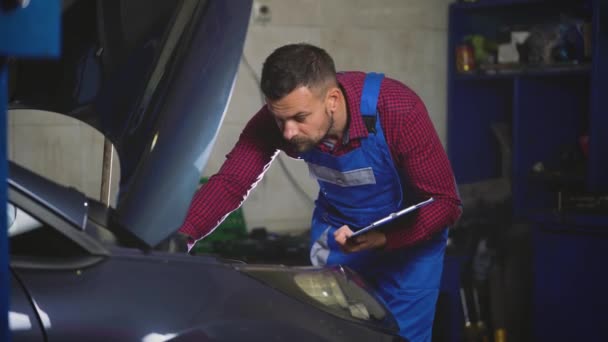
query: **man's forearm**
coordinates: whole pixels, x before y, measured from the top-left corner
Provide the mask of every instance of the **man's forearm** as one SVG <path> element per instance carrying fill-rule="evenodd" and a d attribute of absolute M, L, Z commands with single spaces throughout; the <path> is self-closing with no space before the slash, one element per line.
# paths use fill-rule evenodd
<path fill-rule="evenodd" d="M 454 224 L 461 214 L 460 200 L 451 198 L 436 198 L 433 203 L 420 209 L 413 218 L 395 225 L 386 231 L 386 238 L 387 242 L 385 248 L 388 250 L 410 247 L 428 240 L 445 228 Z"/>
<path fill-rule="evenodd" d="M 247 189 L 235 182 L 227 181 L 226 176 L 218 175 L 212 176 L 209 180 L 194 196 L 185 220 L 179 232 L 187 235 L 196 240 L 200 239 L 212 232 L 225 218 L 229 214 L 240 206 L 244 199 Z"/>
<path fill-rule="evenodd" d="M 216 175 L 212 176 L 209 180 L 194 196 L 184 223 L 179 231 L 197 240 L 204 237 L 210 233 L 233 211 L 239 207 L 253 188 L 261 179 L 274 157 L 278 152 L 277 147 L 280 136 L 271 116 L 262 108 L 249 122 L 242 133 L 236 145 L 228 155 L 226 160 Z"/>

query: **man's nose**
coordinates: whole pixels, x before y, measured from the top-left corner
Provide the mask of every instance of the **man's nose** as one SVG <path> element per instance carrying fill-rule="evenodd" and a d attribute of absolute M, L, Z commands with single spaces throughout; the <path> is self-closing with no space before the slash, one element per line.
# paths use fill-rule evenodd
<path fill-rule="evenodd" d="M 297 135 L 297 128 L 294 123 L 288 122 L 287 121 L 284 125 L 283 130 L 283 136 L 285 140 L 290 141 L 293 137 Z"/>

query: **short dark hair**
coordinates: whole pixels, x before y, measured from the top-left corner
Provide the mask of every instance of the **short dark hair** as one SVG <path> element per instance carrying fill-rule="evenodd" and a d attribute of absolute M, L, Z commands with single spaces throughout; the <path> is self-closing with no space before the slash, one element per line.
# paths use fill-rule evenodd
<path fill-rule="evenodd" d="M 262 91 L 267 98 L 271 100 L 278 100 L 285 96 L 300 86 L 306 86 L 311 88 L 324 85 L 329 82 L 336 84 L 336 72 L 334 62 L 330 55 L 324 49 L 305 43 L 298 44 L 293 44 L 285 45 L 276 49 L 268 56 L 263 65 L 261 81 L 261 87 Z"/>

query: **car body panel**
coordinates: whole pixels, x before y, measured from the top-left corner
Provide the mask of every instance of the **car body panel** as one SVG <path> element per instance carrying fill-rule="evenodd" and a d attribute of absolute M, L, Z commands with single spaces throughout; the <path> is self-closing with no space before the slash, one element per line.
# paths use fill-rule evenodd
<path fill-rule="evenodd" d="M 9 325 L 11 331 L 12 337 L 14 341 L 44 341 L 44 334 L 40 322 L 40 320 L 34 308 L 29 295 L 19 282 L 17 278 L 11 272 L 10 276 L 11 280 L 11 286 L 10 309 L 8 313 Z"/>
<path fill-rule="evenodd" d="M 184 218 L 204 167 L 208 159 L 231 94 L 242 51 L 250 10 L 249 4 L 238 6 L 226 1 L 210 1 L 198 26 L 192 33 L 192 39 L 178 69 L 172 72 L 173 76 L 161 110 L 159 123 L 150 141 L 150 152 L 140 162 L 132 177 L 124 195 L 119 198 L 117 207 L 120 221 L 137 236 L 150 245 L 155 245 L 177 230 Z"/>
<path fill-rule="evenodd" d="M 193 256 L 183 253 L 168 253 L 147 249 L 126 248 L 116 245 L 104 244 L 90 235 L 101 225 L 90 218 L 84 230 L 56 211 L 59 206 L 45 206 L 46 202 L 33 191 L 48 181 L 31 174 L 33 189 L 23 182 L 18 190 L 9 178 L 9 201 L 16 207 L 34 217 L 40 224 L 34 229 L 10 237 L 11 251 L 11 269 L 19 283 L 13 281 L 14 309 L 21 313 L 27 310 L 25 295 L 39 318 L 45 341 L 162 341 L 174 339 L 184 341 L 232 341 L 236 340 L 261 341 L 283 340 L 304 341 L 329 341 L 356 340 L 397 341 L 396 328 L 343 317 L 332 313 L 247 274 L 247 265 L 228 262 L 209 256 Z M 54 188 L 56 201 L 73 201 L 72 206 L 79 204 L 78 196 L 63 196 L 75 190 L 59 186 Z M 31 333 L 20 331 L 15 341 L 36 340 L 35 328 L 32 324 Z M 284 266 L 276 265 L 266 269 L 280 271 Z"/>
<path fill-rule="evenodd" d="M 74 117 L 91 125 L 112 142 L 119 156 L 121 174 L 117 206 L 118 220 L 142 241 L 151 246 L 158 244 L 178 229 L 185 216 L 223 119 L 233 87 L 241 56 L 250 16 L 252 1 L 192 0 L 171 1 L 151 0 L 84 1 L 76 1 L 65 9 L 63 54 L 59 61 L 22 61 L 14 67 L 14 80 L 10 89 L 10 108 L 21 108 L 47 110 Z"/>
<path fill-rule="evenodd" d="M 48 341 L 66 341 L 77 340 L 77 336 L 90 336 L 86 341 L 144 341 L 146 337 L 157 336 L 204 335 L 212 341 L 232 341 L 245 339 L 249 341 L 334 341 L 354 339 L 381 341 L 393 341 L 395 337 L 390 334 L 338 318 L 309 305 L 298 301 L 248 276 L 234 270 L 230 265 L 209 257 L 194 257 L 156 252 L 149 254 L 127 249 L 113 249 L 110 257 L 90 267 L 56 271 L 32 268 L 16 268 L 15 272 L 23 282 L 41 310 L 49 319 L 47 331 Z"/>
<path fill-rule="evenodd" d="M 77 227 L 84 229 L 86 225 L 87 215 L 87 201 L 85 195 L 73 189 L 71 190 L 39 176 L 25 168 L 13 162 L 8 163 L 9 182 L 15 190 L 26 193 L 30 196 L 36 197 L 42 203 Z"/>

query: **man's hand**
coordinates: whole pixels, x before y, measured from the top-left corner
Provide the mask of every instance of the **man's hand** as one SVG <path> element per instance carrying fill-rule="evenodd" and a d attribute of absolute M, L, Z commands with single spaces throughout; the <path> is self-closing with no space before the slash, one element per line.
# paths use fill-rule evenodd
<path fill-rule="evenodd" d="M 189 254 L 192 248 L 196 242 L 191 237 L 186 234 L 179 232 L 177 232 L 174 236 L 175 241 L 177 246 L 177 251 Z"/>
<path fill-rule="evenodd" d="M 383 232 L 374 230 L 365 233 L 359 236 L 349 239 L 349 238 L 353 233 L 347 225 L 344 225 L 334 233 L 334 238 L 339 245 L 343 252 L 348 253 L 357 252 L 367 250 L 382 248 L 386 245 L 386 236 Z"/>
<path fill-rule="evenodd" d="M 190 242 L 192 239 L 187 235 L 180 232 L 175 232 L 168 237 L 164 240 L 157 244 L 153 249 L 156 250 L 174 253 L 187 253 L 191 249 Z"/>

